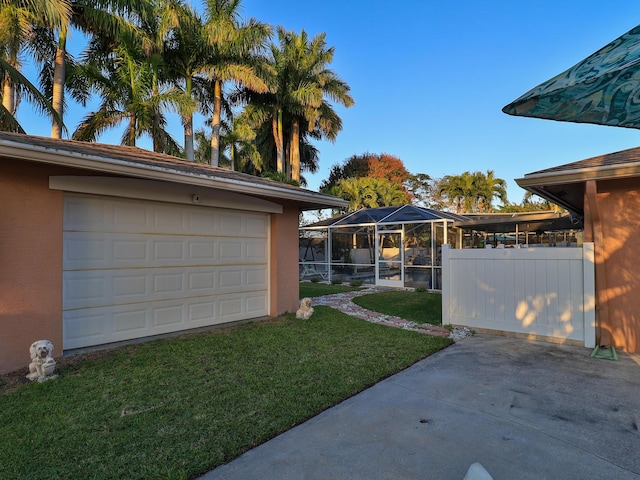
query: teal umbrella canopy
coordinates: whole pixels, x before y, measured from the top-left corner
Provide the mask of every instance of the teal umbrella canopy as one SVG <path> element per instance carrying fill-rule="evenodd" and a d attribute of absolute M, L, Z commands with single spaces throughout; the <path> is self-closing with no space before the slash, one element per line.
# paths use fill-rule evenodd
<path fill-rule="evenodd" d="M 502 109 L 506 114 L 580 123 L 588 123 L 633 128 L 640 128 L 640 27 L 639 25 L 566 71 L 532 89 Z"/>

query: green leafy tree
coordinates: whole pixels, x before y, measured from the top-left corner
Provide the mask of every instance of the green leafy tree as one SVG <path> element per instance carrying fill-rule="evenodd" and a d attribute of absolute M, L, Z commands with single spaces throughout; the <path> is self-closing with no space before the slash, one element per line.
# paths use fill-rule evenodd
<path fill-rule="evenodd" d="M 335 140 L 343 124 L 329 100 L 348 107 L 354 104 L 348 85 L 326 66 L 332 61 L 334 49 L 327 47 L 324 33 L 310 39 L 303 29 L 299 35 L 279 27 L 278 32 L 279 43 L 271 45 L 269 62 L 272 72 L 268 80 L 269 91 L 259 95 L 245 92 L 246 100 L 252 110 L 252 116 L 261 126 L 256 128 L 264 132 L 270 129 L 271 141 L 258 131 L 258 140 L 261 152 L 266 161 L 273 165 L 277 172 L 286 173 L 288 177 L 296 181 L 300 179 L 301 166 L 313 165 L 314 159 L 313 150 L 307 147 L 307 138 Z"/>
<path fill-rule="evenodd" d="M 62 128 L 62 118 L 55 110 L 48 99 L 21 73 L 23 54 L 28 51 L 34 53 L 34 59 L 39 60 L 39 37 L 36 32 L 45 29 L 57 29 L 61 31 L 66 31 L 70 14 L 70 6 L 67 0 L 34 0 L 30 1 L 12 0 L 0 0 L 0 80 L 2 84 L 1 96 L 2 104 L 0 111 L 0 128 L 24 133 L 15 116 L 21 99 L 26 98 L 40 110 L 50 116 L 55 124 Z"/>
<path fill-rule="evenodd" d="M 328 191 L 333 195 L 344 199 L 349 202 L 348 211 L 353 211 L 364 208 L 374 208 L 386 206 L 401 205 L 406 204 L 406 193 L 401 186 L 386 179 L 381 178 L 363 177 L 357 178 L 348 178 L 339 180 L 337 184 Z"/>
<path fill-rule="evenodd" d="M 528 191 L 524 195 L 520 204 L 516 204 L 508 202 L 500 208 L 500 212 L 510 213 L 540 211 L 565 211 L 561 207 Z"/>
<path fill-rule="evenodd" d="M 396 189 L 402 191 L 404 196 L 403 203 L 408 203 L 411 197 L 405 187 L 405 183 L 410 176 L 410 174 L 400 159 L 394 156 L 387 154 L 376 155 L 368 153 L 360 155 L 355 155 L 346 160 L 342 165 L 334 165 L 331 170 L 328 179 L 321 183 L 320 190 L 324 192 L 332 191 L 330 190 L 343 180 L 358 178 L 367 178 L 385 180 L 391 184 L 396 185 Z"/>
<path fill-rule="evenodd" d="M 247 173 L 256 174 L 264 170 L 263 160 L 256 147 L 255 142 L 256 134 L 249 124 L 246 116 L 242 113 L 233 119 L 232 127 L 221 135 L 221 142 L 229 152 L 229 161 L 231 170 L 238 170 Z"/>
<path fill-rule="evenodd" d="M 37 60 L 42 65 L 41 78 L 41 86 L 46 96 L 51 99 L 53 107 L 60 119 L 64 119 L 66 88 L 71 88 L 73 97 L 83 98 L 88 87 L 81 83 L 83 76 L 78 74 L 78 69 L 73 58 L 67 51 L 67 42 L 70 29 L 75 26 L 92 40 L 112 45 L 122 31 L 133 32 L 136 28 L 132 20 L 148 18 L 152 13 L 153 3 L 148 0 L 93 0 L 89 2 L 73 0 L 64 1 L 70 8 L 70 13 L 65 22 L 59 25 L 47 24 L 38 36 L 48 38 L 51 51 Z M 63 131 L 62 122 L 53 121 L 51 135 L 54 138 L 61 138 Z"/>
<path fill-rule="evenodd" d="M 440 193 L 454 206 L 456 213 L 460 213 L 471 212 L 474 204 L 477 198 L 472 175 L 467 171 L 460 175 L 448 175 L 442 178 L 439 188 Z"/>
<path fill-rule="evenodd" d="M 494 176 L 494 172 L 490 170 L 485 174 L 481 172 L 465 172 L 459 175 L 448 175 L 442 178 L 438 185 L 438 190 L 443 199 L 445 205 L 447 205 L 457 213 L 484 212 L 490 213 L 494 207 L 492 203 L 494 198 L 499 198 L 503 203 L 507 203 L 506 185 L 505 181 Z"/>
<path fill-rule="evenodd" d="M 328 178 L 320 184 L 320 191 L 327 191 L 336 185 L 341 179 L 367 177 L 369 174 L 369 160 L 375 156 L 375 154 L 365 153 L 361 155 L 354 155 L 345 160 L 342 165 L 338 164 L 333 165 L 330 171 Z"/>
<path fill-rule="evenodd" d="M 178 3 L 174 9 L 176 27 L 173 33 L 173 42 L 165 49 L 164 61 L 169 78 L 179 89 L 183 97 L 177 104 L 177 109 L 182 121 L 184 133 L 184 153 L 186 160 L 195 161 L 194 140 L 195 136 L 193 120 L 199 106 L 204 102 L 205 92 L 207 85 L 200 76 L 206 70 L 206 41 L 203 22 L 196 10 L 188 6 Z"/>
<path fill-rule="evenodd" d="M 203 71 L 208 80 L 210 88 L 208 98 L 211 104 L 211 164 L 217 166 L 220 155 L 220 134 L 222 106 L 225 82 L 234 82 L 256 92 L 267 92 L 267 85 L 261 74 L 263 59 L 259 54 L 272 34 L 271 27 L 252 18 L 245 22 L 240 19 L 240 0 L 206 0 L 205 9 L 204 32 L 207 44 L 206 55 L 206 66 Z"/>
<path fill-rule="evenodd" d="M 493 170 L 487 170 L 486 174 L 479 172 L 474 172 L 474 183 L 478 191 L 478 202 L 477 206 L 479 212 L 490 213 L 493 211 L 493 200 L 496 198 L 500 200 L 503 205 L 508 203 L 507 196 L 506 181 L 500 178 L 496 178 Z"/>
<path fill-rule="evenodd" d="M 433 179 L 427 174 L 418 173 L 414 175 L 410 174 L 403 184 L 405 189 L 411 197 L 411 203 L 415 205 L 431 208 L 437 207 L 438 203 L 434 192 L 436 188 L 434 179 Z"/>
<path fill-rule="evenodd" d="M 84 141 L 96 141 L 98 136 L 105 131 L 125 123 L 125 127 L 121 141 L 122 145 L 135 146 L 137 139 L 146 134 L 154 140 L 154 150 L 174 155 L 180 155 L 180 147 L 166 130 L 167 121 L 162 112 L 164 106 L 175 104 L 181 97 L 177 91 L 158 91 L 154 88 L 152 66 L 143 60 L 144 56 L 132 44 L 126 45 L 124 42 L 106 57 L 94 56 L 91 62 L 84 65 L 84 74 L 100 97 L 101 102 L 97 110 L 88 113 L 73 134 L 73 139 Z"/>

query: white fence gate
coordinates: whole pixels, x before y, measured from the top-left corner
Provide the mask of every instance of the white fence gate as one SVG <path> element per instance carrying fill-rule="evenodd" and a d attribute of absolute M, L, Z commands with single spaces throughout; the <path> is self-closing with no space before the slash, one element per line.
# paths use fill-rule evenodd
<path fill-rule="evenodd" d="M 577 341 L 589 348 L 595 347 L 595 287 L 594 250 L 593 243 L 584 243 L 583 248 L 543 248 L 452 249 L 447 245 L 443 246 L 443 324 L 465 325 L 470 328 L 483 329 L 544 337 L 555 342 Z"/>

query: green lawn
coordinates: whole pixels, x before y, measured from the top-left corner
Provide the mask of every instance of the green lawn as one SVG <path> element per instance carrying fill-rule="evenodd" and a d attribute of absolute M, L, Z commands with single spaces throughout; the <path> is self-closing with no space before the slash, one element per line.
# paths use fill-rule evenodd
<path fill-rule="evenodd" d="M 299 287 L 299 298 L 320 296 L 325 295 L 359 290 L 363 287 L 352 287 L 348 285 L 338 285 L 323 283 L 300 282 Z"/>
<path fill-rule="evenodd" d="M 57 379 L 42 383 L 20 384 L 17 375 L 0 382 L 0 478 L 187 479 L 227 462 L 244 452 L 450 344 L 451 340 L 365 322 L 319 305 L 311 320 L 297 320 L 290 314 L 270 321 L 250 323 L 211 331 L 123 347 L 110 351 L 60 359 Z"/>
<path fill-rule="evenodd" d="M 352 301 L 361 307 L 381 313 L 395 316 L 419 323 L 427 323 L 435 325 L 441 325 L 442 319 L 442 301 L 441 294 L 425 292 L 405 291 L 400 290 L 396 291 L 390 291 L 356 297 Z"/>

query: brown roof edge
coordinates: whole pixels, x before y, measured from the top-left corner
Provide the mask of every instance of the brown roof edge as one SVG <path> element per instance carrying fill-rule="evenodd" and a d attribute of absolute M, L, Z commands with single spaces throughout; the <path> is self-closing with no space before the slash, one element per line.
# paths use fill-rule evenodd
<path fill-rule="evenodd" d="M 546 184 L 581 182 L 592 179 L 596 180 L 635 176 L 640 175 L 640 146 L 629 149 L 605 154 L 529 173 L 515 181 L 521 186 L 530 185 L 541 185 L 541 179 Z"/>
<path fill-rule="evenodd" d="M 562 170 L 557 168 L 527 174 L 523 177 L 515 179 L 516 183 L 523 188 L 530 186 L 538 186 L 558 184 L 579 183 L 589 180 L 603 180 L 617 178 L 640 176 L 640 163 L 634 163 L 625 165 L 620 164 L 597 167 L 591 167 L 587 168 Z"/>
<path fill-rule="evenodd" d="M 25 160 L 80 168 L 92 171 L 187 184 L 232 191 L 263 198 L 286 200 L 297 202 L 301 210 L 308 210 L 341 207 L 347 206 L 348 202 L 332 196 L 254 176 L 208 165 L 200 164 L 134 147 L 119 146 L 68 140 L 61 140 L 0 131 L 1 155 Z"/>

